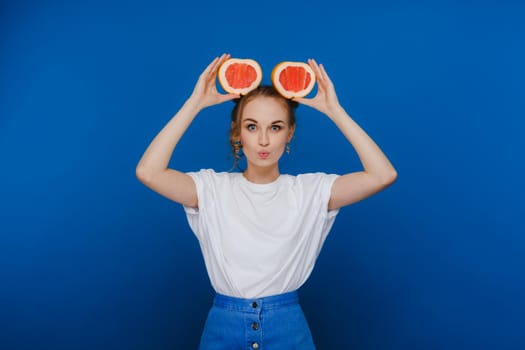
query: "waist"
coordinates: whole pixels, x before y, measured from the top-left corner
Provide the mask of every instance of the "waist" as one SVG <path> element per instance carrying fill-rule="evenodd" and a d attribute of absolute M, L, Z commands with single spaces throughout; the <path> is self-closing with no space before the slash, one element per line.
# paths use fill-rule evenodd
<path fill-rule="evenodd" d="M 228 296 L 218 293 L 215 295 L 214 302 L 214 306 L 235 310 L 249 312 L 257 312 L 264 310 L 298 304 L 299 300 L 297 291 L 294 291 L 265 297 L 257 298 L 247 299 Z"/>

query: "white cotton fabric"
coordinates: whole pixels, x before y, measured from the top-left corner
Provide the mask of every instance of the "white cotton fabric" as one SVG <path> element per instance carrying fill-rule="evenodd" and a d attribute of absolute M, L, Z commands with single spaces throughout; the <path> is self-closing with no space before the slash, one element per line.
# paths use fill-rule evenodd
<path fill-rule="evenodd" d="M 200 171 L 187 173 L 195 180 L 198 197 L 198 208 L 185 207 L 189 224 L 198 239 L 211 283 L 216 292 L 230 296 L 242 298 L 256 298 L 274 295 L 297 290 L 309 277 L 325 240 L 334 222 L 338 210 L 328 211 L 327 207 L 333 183 L 338 175 L 321 173 L 302 174 L 297 176 L 282 175 L 272 183 L 264 184 L 257 184 L 250 182 L 240 173 L 216 172 L 210 169 L 204 169 Z"/>

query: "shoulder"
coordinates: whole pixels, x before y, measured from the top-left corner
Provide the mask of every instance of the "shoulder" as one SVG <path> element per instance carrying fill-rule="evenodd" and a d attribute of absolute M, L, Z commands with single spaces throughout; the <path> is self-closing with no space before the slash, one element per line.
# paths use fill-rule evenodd
<path fill-rule="evenodd" d="M 282 183 L 289 188 L 293 188 L 299 191 L 306 193 L 319 193 L 330 192 L 333 184 L 336 179 L 340 176 L 336 174 L 329 174 L 322 172 L 317 172 L 313 173 L 304 173 L 296 175 L 282 175 L 283 180 Z"/>
<path fill-rule="evenodd" d="M 314 173 L 306 173 L 297 175 L 295 181 L 295 186 L 301 191 L 306 194 L 308 194 L 314 198 L 324 198 L 331 195 L 332 190 L 334 182 L 340 176 L 337 174 L 330 174 L 322 172 L 316 172 Z"/>
<path fill-rule="evenodd" d="M 337 174 L 330 174 L 322 172 L 316 172 L 312 173 L 307 173 L 299 174 L 293 177 L 295 178 L 295 182 L 309 186 L 311 186 L 329 183 L 331 185 L 339 175 Z"/>
<path fill-rule="evenodd" d="M 239 175 L 238 173 L 226 172 L 217 172 L 213 169 L 201 169 L 198 171 L 190 172 L 186 173 L 193 178 L 196 183 L 218 184 L 231 181 L 237 178 Z"/>

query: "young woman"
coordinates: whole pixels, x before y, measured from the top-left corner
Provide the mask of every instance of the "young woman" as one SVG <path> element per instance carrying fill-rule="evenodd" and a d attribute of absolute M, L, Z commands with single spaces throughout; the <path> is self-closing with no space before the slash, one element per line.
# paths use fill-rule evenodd
<path fill-rule="evenodd" d="M 318 90 L 314 98 L 297 98 L 292 101 L 281 97 L 272 86 L 262 86 L 242 97 L 234 94 L 220 94 L 216 88 L 216 76 L 218 68 L 230 56 L 225 54 L 214 59 L 200 76 L 192 93 L 182 107 L 153 140 L 144 153 L 136 169 L 137 177 L 149 188 L 183 205 L 190 225 L 200 244 L 211 283 L 217 293 L 207 319 L 201 339 L 200 349 L 315 349 L 310 331 L 298 301 L 297 291 L 310 275 L 320 250 L 340 208 L 359 201 L 380 191 L 394 182 L 397 176 L 396 170 L 374 141 L 356 124 L 339 103 L 333 84 L 323 66 L 310 59 L 308 63 L 316 74 Z M 289 143 L 295 130 L 295 108 L 298 103 L 312 107 L 332 120 L 356 151 L 362 163 L 363 170 L 342 175 L 319 173 L 302 174 L 295 176 L 279 174 L 279 160 L 284 152 L 289 152 Z M 246 159 L 246 169 L 242 172 L 216 172 L 210 169 L 187 173 L 168 168 L 168 163 L 177 144 L 192 121 L 202 109 L 234 99 L 236 103 L 232 113 L 230 139 L 236 162 L 243 155 Z"/>

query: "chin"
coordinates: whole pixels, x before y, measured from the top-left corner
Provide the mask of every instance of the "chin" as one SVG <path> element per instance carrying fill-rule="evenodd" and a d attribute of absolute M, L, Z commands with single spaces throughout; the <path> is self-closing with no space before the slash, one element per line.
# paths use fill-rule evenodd
<path fill-rule="evenodd" d="M 272 167 L 278 164 L 278 161 L 277 161 L 273 159 L 262 159 L 258 158 L 254 160 L 248 160 L 248 164 L 254 166 L 262 168 Z"/>

